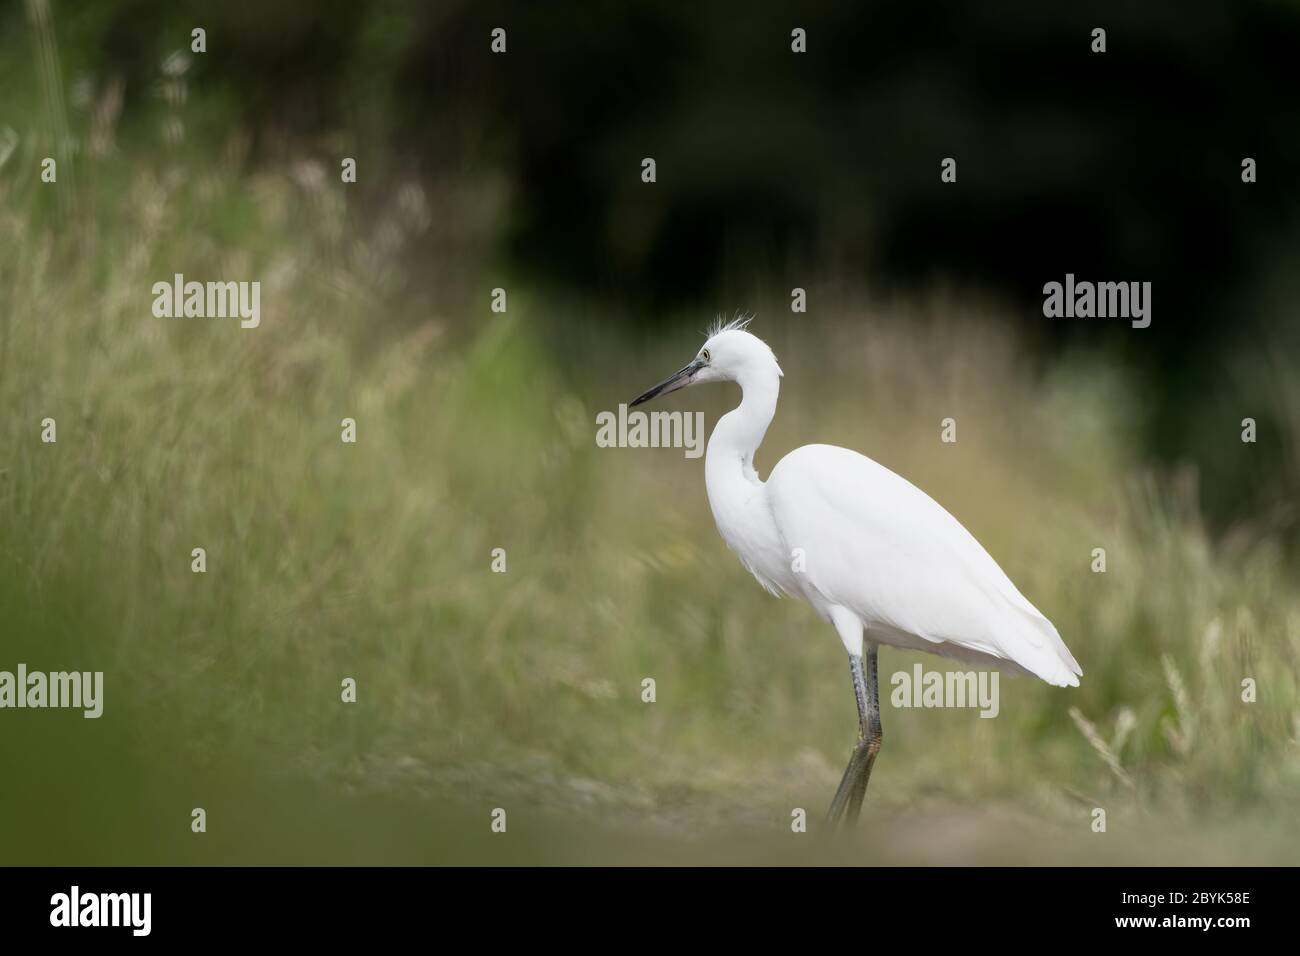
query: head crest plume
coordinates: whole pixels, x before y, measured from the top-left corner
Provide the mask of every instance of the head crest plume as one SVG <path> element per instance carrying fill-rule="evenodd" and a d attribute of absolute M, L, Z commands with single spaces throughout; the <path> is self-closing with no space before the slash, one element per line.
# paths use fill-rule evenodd
<path fill-rule="evenodd" d="M 751 313 L 742 313 L 738 312 L 729 320 L 720 314 L 705 334 L 707 339 L 711 339 L 722 332 L 745 330 L 755 316 Z M 774 364 L 776 363 L 775 355 L 767 344 L 754 336 L 755 341 L 759 343 L 772 357 Z M 777 375 L 783 377 L 783 372 L 778 364 L 776 364 Z"/>
<path fill-rule="evenodd" d="M 705 333 L 706 337 L 710 338 L 724 331 L 739 330 L 744 330 L 754 318 L 753 313 L 743 313 L 737 312 L 732 319 L 728 320 L 720 314 Z"/>

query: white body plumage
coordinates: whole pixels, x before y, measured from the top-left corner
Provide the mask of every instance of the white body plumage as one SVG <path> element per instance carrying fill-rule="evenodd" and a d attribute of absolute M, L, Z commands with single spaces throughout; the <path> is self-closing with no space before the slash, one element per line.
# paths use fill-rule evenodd
<path fill-rule="evenodd" d="M 781 459 L 764 483 L 754 469 L 753 458 L 774 415 L 782 372 L 769 347 L 735 322 L 711 335 L 695 361 L 639 400 L 698 382 L 731 379 L 742 386 L 742 403 L 720 419 L 707 444 L 705 485 L 720 535 L 765 588 L 806 598 L 820 616 L 834 625 L 849 655 L 862 656 L 864 640 L 932 652 L 969 663 L 1034 674 L 1053 685 L 1078 686 L 1081 669 L 1052 624 L 1019 591 L 984 548 L 951 514 L 914 485 L 863 455 L 831 445 L 804 445 Z"/>

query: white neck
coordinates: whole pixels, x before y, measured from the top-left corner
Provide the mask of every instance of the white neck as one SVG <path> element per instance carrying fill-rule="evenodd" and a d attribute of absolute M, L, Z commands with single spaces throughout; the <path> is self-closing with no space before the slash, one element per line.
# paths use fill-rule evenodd
<path fill-rule="evenodd" d="M 764 586 L 775 593 L 796 587 L 787 574 L 784 547 L 766 499 L 766 487 L 759 478 L 753 463 L 754 456 L 774 415 L 779 391 L 779 373 L 773 361 L 771 368 L 740 376 L 738 380 L 743 392 L 741 404 L 719 420 L 708 442 L 705 466 L 707 493 L 719 532 L 728 545 Z"/>
<path fill-rule="evenodd" d="M 742 391 L 742 400 L 739 406 L 720 418 L 709 440 L 706 458 L 706 481 L 709 485 L 711 499 L 714 476 L 727 482 L 739 476 L 751 482 L 759 482 L 753 463 L 754 455 L 762 441 L 775 413 L 779 390 L 779 373 L 774 368 L 744 373 L 737 379 Z"/>

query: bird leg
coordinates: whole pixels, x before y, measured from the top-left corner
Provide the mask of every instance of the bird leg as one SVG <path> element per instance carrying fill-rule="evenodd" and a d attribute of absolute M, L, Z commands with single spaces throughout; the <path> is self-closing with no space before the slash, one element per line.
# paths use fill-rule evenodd
<path fill-rule="evenodd" d="M 870 645 L 867 652 L 865 680 L 861 672 L 861 663 L 855 678 L 855 691 L 857 695 L 860 716 L 859 747 L 865 746 L 865 754 L 861 771 L 849 802 L 847 822 L 851 825 L 857 821 L 875 759 L 881 747 L 883 737 L 878 695 L 878 646 Z M 862 695 L 864 688 L 866 693 L 865 720 Z"/>
<path fill-rule="evenodd" d="M 859 716 L 859 737 L 827 815 L 827 823 L 837 827 L 842 824 L 852 825 L 856 823 L 875 759 L 880 749 L 882 736 L 878 697 L 878 647 L 870 644 L 867 649 L 866 672 L 860 656 L 850 654 L 850 664 Z"/>

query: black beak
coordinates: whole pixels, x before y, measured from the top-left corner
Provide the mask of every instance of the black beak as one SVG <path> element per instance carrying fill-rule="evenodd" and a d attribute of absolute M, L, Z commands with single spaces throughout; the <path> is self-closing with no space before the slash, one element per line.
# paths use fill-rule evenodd
<path fill-rule="evenodd" d="M 631 402 L 629 408 L 648 401 L 660 395 L 666 394 L 684 387 L 690 384 L 698 370 L 703 367 L 704 363 L 697 359 L 662 381 L 653 386 Z"/>

